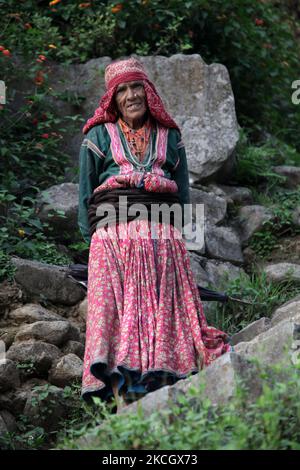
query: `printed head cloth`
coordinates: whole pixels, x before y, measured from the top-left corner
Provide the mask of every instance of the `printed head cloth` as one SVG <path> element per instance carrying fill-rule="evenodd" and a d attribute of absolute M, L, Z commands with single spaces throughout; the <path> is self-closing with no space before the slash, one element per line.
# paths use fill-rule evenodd
<path fill-rule="evenodd" d="M 106 92 L 102 97 L 93 117 L 87 121 L 83 129 L 85 135 L 90 129 L 96 125 L 109 122 L 116 122 L 118 118 L 118 114 L 114 98 L 117 87 L 120 83 L 137 80 L 142 80 L 143 82 L 149 111 L 153 118 L 165 127 L 179 129 L 177 125 L 167 112 L 162 101 L 157 92 L 154 85 L 149 79 L 143 66 L 138 60 L 134 58 L 117 61 L 108 65 L 105 70 L 105 80 Z"/>

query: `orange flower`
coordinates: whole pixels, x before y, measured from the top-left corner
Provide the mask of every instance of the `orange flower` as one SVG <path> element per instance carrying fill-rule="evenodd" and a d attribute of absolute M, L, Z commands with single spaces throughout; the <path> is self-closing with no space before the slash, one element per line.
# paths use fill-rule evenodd
<path fill-rule="evenodd" d="M 86 8 L 91 6 L 91 3 L 81 3 L 80 5 L 79 3 L 79 8 Z"/>
<path fill-rule="evenodd" d="M 34 79 L 36 85 L 38 86 L 42 85 L 44 81 L 44 77 L 42 72 L 40 71 L 38 71 L 35 77 L 35 81 Z"/>
<path fill-rule="evenodd" d="M 51 49 L 57 49 L 57 48 L 54 44 L 50 44 L 47 46 Z"/>
<path fill-rule="evenodd" d="M 120 4 L 116 4 L 113 8 L 112 6 L 111 12 L 113 13 L 117 13 L 119 12 L 123 9 L 123 5 L 122 3 L 118 3 Z"/>
<path fill-rule="evenodd" d="M 46 61 L 46 56 L 41 54 L 38 56 L 41 61 Z"/>
<path fill-rule="evenodd" d="M 27 29 L 32 29 L 32 25 L 30 23 L 26 23 L 25 22 L 24 27 L 27 31 Z"/>
<path fill-rule="evenodd" d="M 8 49 L 4 49 L 3 51 L 2 49 L 2 54 L 8 57 L 12 55 L 11 54 L 9 50 Z"/>
<path fill-rule="evenodd" d="M 59 3 L 60 3 L 61 0 L 52 0 L 49 4 L 49 6 L 53 6 Z"/>

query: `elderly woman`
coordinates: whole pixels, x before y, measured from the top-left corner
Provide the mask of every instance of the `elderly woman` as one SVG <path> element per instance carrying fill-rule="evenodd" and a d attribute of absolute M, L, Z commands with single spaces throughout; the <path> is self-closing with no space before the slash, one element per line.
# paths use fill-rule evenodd
<path fill-rule="evenodd" d="M 164 236 L 165 221 L 149 221 L 150 205 L 163 203 L 169 206 L 177 202 L 183 208 L 189 201 L 189 187 L 187 161 L 179 128 L 167 112 L 155 88 L 139 60 L 131 58 L 111 63 L 105 70 L 106 91 L 93 118 L 88 120 L 83 130 L 86 135 L 80 151 L 79 208 L 78 222 L 83 237 L 90 245 L 88 271 L 88 307 L 82 393 L 84 400 L 96 395 L 105 401 L 114 397 L 119 407 L 167 384 L 172 384 L 199 370 L 230 349 L 227 334 L 207 325 L 184 240 L 178 236 L 178 229 L 170 221 L 168 237 Z M 138 219 L 128 215 L 127 221 L 122 219 L 118 204 L 121 196 L 127 196 L 127 207 L 134 203 L 142 203 L 147 209 L 147 217 Z M 118 217 L 114 226 L 99 214 L 99 208 L 111 203 Z"/>

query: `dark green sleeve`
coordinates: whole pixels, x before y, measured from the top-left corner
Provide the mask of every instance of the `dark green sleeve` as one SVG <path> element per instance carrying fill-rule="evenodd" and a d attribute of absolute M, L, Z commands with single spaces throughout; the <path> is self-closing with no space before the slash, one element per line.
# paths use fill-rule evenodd
<path fill-rule="evenodd" d="M 183 204 L 190 204 L 189 178 L 189 174 L 185 149 L 180 133 L 176 130 L 176 142 L 178 157 L 178 163 L 173 173 L 173 179 L 176 181 L 178 188 L 180 203 L 181 204 L 183 213 L 186 218 L 190 217 L 190 212 L 185 209 Z"/>
<path fill-rule="evenodd" d="M 79 229 L 85 241 L 90 245 L 91 238 L 89 233 L 88 212 L 88 200 L 97 186 L 99 186 L 99 176 L 102 170 L 104 160 L 100 153 L 99 145 L 96 130 L 92 129 L 83 141 L 80 149 L 79 162 L 79 198 L 78 221 Z"/>

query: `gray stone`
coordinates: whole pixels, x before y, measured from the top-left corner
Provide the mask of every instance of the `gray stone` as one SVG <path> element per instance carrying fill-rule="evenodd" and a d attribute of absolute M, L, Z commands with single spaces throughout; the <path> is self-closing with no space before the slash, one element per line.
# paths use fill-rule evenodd
<path fill-rule="evenodd" d="M 71 353 L 74 354 L 83 360 L 85 349 L 82 343 L 75 341 L 70 340 L 70 341 L 67 342 L 62 349 L 61 349 L 65 356 Z"/>
<path fill-rule="evenodd" d="M 77 310 L 79 319 L 85 322 L 86 321 L 88 309 L 87 296 L 86 296 L 84 300 L 83 300 L 79 303 L 78 308 Z"/>
<path fill-rule="evenodd" d="M 153 80 L 169 111 L 182 129 L 183 138 L 185 142 L 190 171 L 195 179 L 201 179 L 213 175 L 230 159 L 239 137 L 234 98 L 230 81 L 229 73 L 224 65 L 215 63 L 206 65 L 198 54 L 189 55 L 177 54 L 170 57 L 157 56 L 139 57 L 140 61 L 144 64 L 151 80 Z M 85 118 L 91 117 L 104 91 L 104 80 L 103 73 L 105 65 L 111 62 L 111 58 L 105 58 L 93 59 L 84 64 L 74 64 L 66 66 L 54 64 L 49 72 L 50 83 L 54 80 L 56 90 L 62 92 L 68 90 L 86 98 L 80 109 L 81 115 Z M 65 140 L 65 148 L 73 156 L 74 166 L 78 164 L 78 150 L 82 137 L 79 130 L 77 135 Z M 73 110 L 65 101 L 60 103 L 56 99 L 55 106 L 60 106 L 62 112 L 71 114 Z"/>
<path fill-rule="evenodd" d="M 52 233 L 62 239 L 64 238 L 63 234 L 64 232 L 73 233 L 78 227 L 77 219 L 78 209 L 78 197 L 79 185 L 75 183 L 64 183 L 52 186 L 41 192 L 37 199 L 37 215 L 42 223 L 47 222 L 53 230 Z"/>
<path fill-rule="evenodd" d="M 84 298 L 85 294 L 84 289 L 79 285 L 70 279 L 67 275 L 67 267 L 52 265 L 35 261 L 13 257 L 11 259 L 12 263 L 17 269 L 15 275 L 15 280 L 31 295 L 45 298 L 56 304 L 73 305 Z"/>
<path fill-rule="evenodd" d="M 66 417 L 68 405 L 66 400 L 64 397 L 64 391 L 61 389 L 52 385 L 43 385 L 45 386 L 40 386 L 30 392 L 25 405 L 24 411 L 24 415 L 29 418 L 31 425 L 43 427 L 46 431 L 57 430 L 58 424 L 60 420 Z"/>
<path fill-rule="evenodd" d="M 26 340 L 25 342 L 21 342 L 15 343 L 11 346 L 7 353 L 7 358 L 12 360 L 20 364 L 24 363 L 32 363 L 32 367 L 37 376 L 38 375 L 47 373 L 51 366 L 54 361 L 61 357 L 61 353 L 59 349 L 55 346 L 51 344 L 40 341 L 31 342 Z"/>
<path fill-rule="evenodd" d="M 271 325 L 273 326 L 279 323 L 284 320 L 296 320 L 294 319 L 300 320 L 300 296 L 297 296 L 297 297 L 285 303 L 276 309 L 272 316 L 271 321 Z"/>
<path fill-rule="evenodd" d="M 226 288 L 228 284 L 233 281 L 233 280 L 242 276 L 247 277 L 247 275 L 243 269 L 234 265 L 229 262 L 225 262 L 217 260 L 207 259 L 203 264 L 204 269 L 208 276 L 209 283 L 219 288 Z"/>
<path fill-rule="evenodd" d="M 191 268 L 195 277 L 197 284 L 198 284 L 204 287 L 207 287 L 209 283 L 209 279 L 207 274 L 206 272 L 201 265 L 203 258 L 196 254 L 191 252 L 190 255 Z"/>
<path fill-rule="evenodd" d="M 75 381 L 80 381 L 82 378 L 83 367 L 83 363 L 81 359 L 74 354 L 70 353 L 60 359 L 54 363 L 49 373 L 48 379 L 50 383 L 60 387 L 64 387 L 70 384 Z"/>
<path fill-rule="evenodd" d="M 178 381 L 174 386 L 166 386 L 154 392 L 148 394 L 144 397 L 123 409 L 120 413 L 135 412 L 140 404 L 146 417 L 157 410 L 168 408 L 172 403 L 176 403 L 178 397 L 183 394 L 187 396 L 191 387 L 201 390 L 204 385 L 203 396 L 209 399 L 213 404 L 219 404 L 228 402 L 234 395 L 238 381 L 243 380 L 245 385 L 249 390 L 252 400 L 258 397 L 261 391 L 261 384 L 256 372 L 256 368 L 251 362 L 235 353 L 227 353 L 220 357 L 198 374 L 193 375 L 187 379 Z"/>
<path fill-rule="evenodd" d="M 283 166 L 279 166 L 273 167 L 273 171 L 278 174 L 287 178 L 285 182 L 281 182 L 281 184 L 291 189 L 296 188 L 300 185 L 300 167 L 296 166 L 282 165 Z"/>
<path fill-rule="evenodd" d="M 240 241 L 237 235 L 233 229 L 227 227 L 223 227 L 207 225 L 205 232 L 205 242 L 206 252 L 209 257 L 226 261 L 229 261 L 235 264 L 241 265 L 244 261 Z"/>
<path fill-rule="evenodd" d="M 247 358 L 255 358 L 261 362 L 262 364 L 271 365 L 279 364 L 283 366 L 299 363 L 300 359 L 300 324 L 293 321 L 286 320 L 279 323 L 265 332 L 260 334 L 250 341 L 239 343 L 235 348 L 236 352 Z"/>
<path fill-rule="evenodd" d="M 292 215 L 292 219 L 293 223 L 296 227 L 300 227 L 300 206 L 297 206 L 293 211 Z"/>
<path fill-rule="evenodd" d="M 5 362 L 0 362 L 0 393 L 2 393 L 8 390 L 16 388 L 20 385 L 20 382 L 19 373 L 15 363 L 12 360 L 6 359 Z"/>
<path fill-rule="evenodd" d="M 258 205 L 253 205 L 249 206 L 245 206 L 240 208 L 238 214 L 238 219 L 236 225 L 238 229 L 240 237 L 244 245 L 248 243 L 248 242 L 255 233 L 261 230 L 266 222 L 272 220 L 273 216 L 270 210 L 262 206 Z"/>
<path fill-rule="evenodd" d="M 225 199 L 216 195 L 211 192 L 206 192 L 195 188 L 191 188 L 190 193 L 191 200 L 193 211 L 193 217 L 196 218 L 195 204 L 204 204 L 204 209 L 205 221 L 208 221 L 211 225 L 216 225 L 224 221 L 226 215 L 227 207 L 227 203 Z"/>
<path fill-rule="evenodd" d="M 253 197 L 252 192 L 249 188 L 245 187 L 229 186 L 218 184 L 219 185 L 213 184 L 208 186 L 214 191 L 218 189 L 222 191 L 222 196 L 227 200 L 227 204 L 231 202 L 238 205 L 248 205 L 253 203 Z"/>
<path fill-rule="evenodd" d="M 284 262 L 279 262 L 281 263 L 270 264 L 262 268 L 266 274 L 267 280 L 277 282 L 288 281 L 292 281 L 298 284 L 300 283 L 300 265 L 292 263 Z"/>
<path fill-rule="evenodd" d="M 0 341 L 3 341 L 5 345 L 6 350 L 8 350 L 11 345 L 14 341 L 16 335 L 18 331 L 18 329 L 17 327 L 5 326 L 7 327 L 0 328 Z"/>
<path fill-rule="evenodd" d="M 13 416 L 6 410 L 1 410 L 0 413 L 0 438 L 4 439 L 3 448 L 1 445 L 1 448 L 5 449 L 5 437 L 9 435 L 9 433 L 12 433 L 16 431 L 17 427 L 16 422 Z"/>
<path fill-rule="evenodd" d="M 231 337 L 231 342 L 234 346 L 235 345 L 241 342 L 245 342 L 250 341 L 255 337 L 260 334 L 266 331 L 270 328 L 271 324 L 270 319 L 265 317 L 264 317 L 248 325 L 243 329 Z"/>
<path fill-rule="evenodd" d="M 57 321 L 63 318 L 59 315 L 50 311 L 38 304 L 29 303 L 12 311 L 8 315 L 9 320 L 10 320 L 15 324 L 33 323 L 39 321 Z"/>
<path fill-rule="evenodd" d="M 63 345 L 70 337 L 72 331 L 70 323 L 67 321 L 54 321 L 50 322 L 46 321 L 40 321 L 27 325 L 23 326 L 19 331 L 15 339 L 16 341 L 37 340 L 43 341 L 49 343 L 59 346 Z"/>

